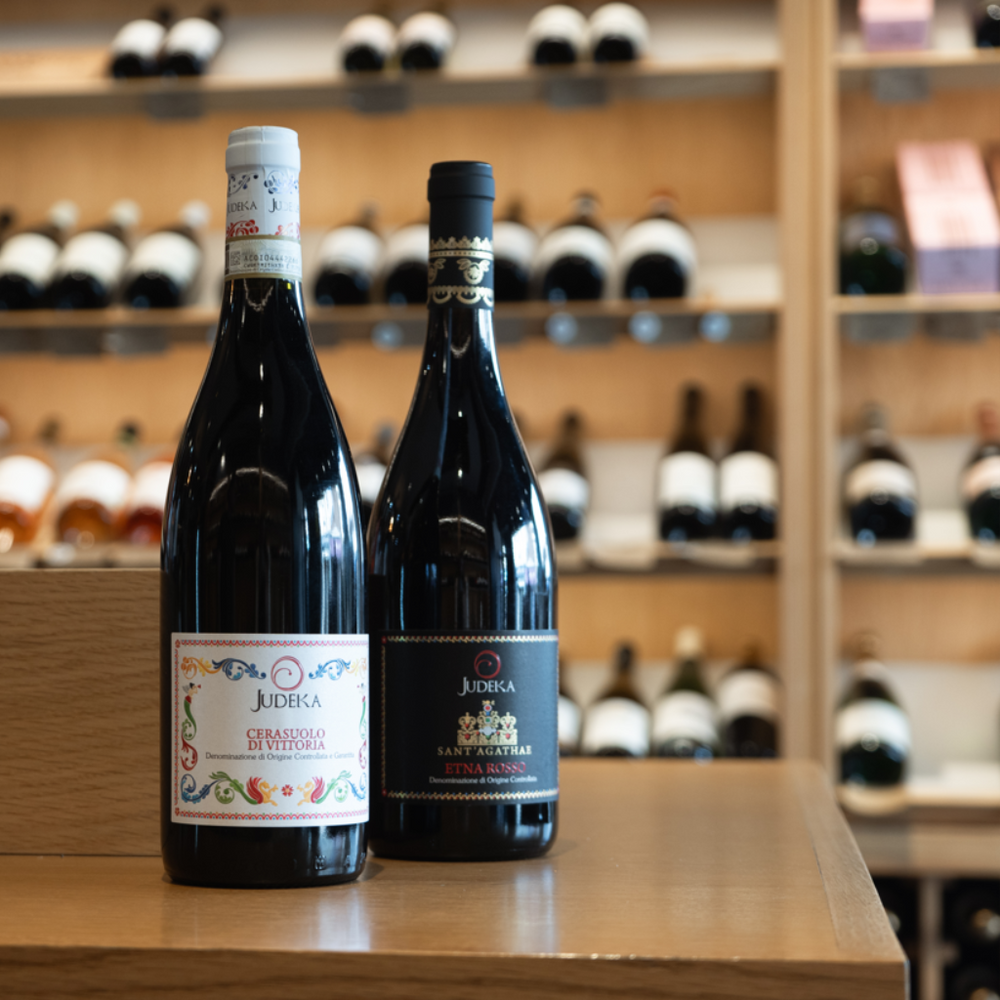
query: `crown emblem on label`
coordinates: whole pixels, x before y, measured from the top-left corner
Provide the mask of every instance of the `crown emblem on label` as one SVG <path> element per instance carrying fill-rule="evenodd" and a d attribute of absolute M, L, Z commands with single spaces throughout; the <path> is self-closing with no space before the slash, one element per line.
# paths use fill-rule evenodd
<path fill-rule="evenodd" d="M 458 746 L 495 746 L 504 745 L 517 746 L 516 718 L 508 712 L 501 716 L 490 699 L 482 702 L 483 708 L 475 718 L 468 712 L 458 720 L 459 725 L 457 742 Z"/>
<path fill-rule="evenodd" d="M 487 238 L 464 236 L 460 238 L 453 237 L 432 239 L 430 245 L 430 251 L 457 250 L 474 250 L 486 252 L 492 254 L 493 250 L 491 241 Z"/>

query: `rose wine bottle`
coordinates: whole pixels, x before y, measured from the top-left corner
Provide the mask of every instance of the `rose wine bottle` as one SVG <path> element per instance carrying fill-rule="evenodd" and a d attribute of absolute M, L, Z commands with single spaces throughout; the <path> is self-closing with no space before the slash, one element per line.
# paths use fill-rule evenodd
<path fill-rule="evenodd" d="M 0 310 L 16 310 L 38 308 L 44 304 L 45 294 L 51 282 L 57 259 L 70 231 L 76 224 L 78 213 L 76 205 L 70 201 L 63 200 L 51 205 L 44 222 L 14 234 L 5 240 L 0 248 Z"/>
<path fill-rule="evenodd" d="M 124 301 L 135 308 L 177 308 L 189 299 L 202 265 L 202 253 L 199 236 L 209 218 L 209 208 L 202 201 L 192 201 L 183 206 L 178 223 L 153 233 L 140 241 L 128 264 L 124 279 Z"/>
<path fill-rule="evenodd" d="M 589 502 L 590 488 L 582 452 L 583 437 L 582 418 L 576 411 L 569 411 L 563 416 L 558 437 L 539 474 L 538 479 L 548 510 L 554 537 L 558 541 L 575 539 L 581 534 Z"/>
<path fill-rule="evenodd" d="M 251 126 L 231 133 L 226 154 L 228 184 L 224 297 L 219 325 L 207 370 L 179 442 L 166 504 L 161 550 L 161 823 L 163 860 L 169 877 L 184 883 L 234 887 L 313 886 L 354 880 L 363 869 L 368 808 L 368 643 L 364 628 L 365 565 L 358 493 L 348 447 L 314 353 L 303 305 L 299 211 L 300 152 L 294 130 Z"/>
<path fill-rule="evenodd" d="M 623 642 L 616 650 L 613 676 L 610 683 L 596 700 L 585 711 L 580 753 L 590 756 L 630 757 L 646 757 L 650 750 L 650 713 L 638 693 L 633 680 L 635 654 L 632 645 Z"/>
<path fill-rule="evenodd" d="M 160 72 L 159 54 L 173 16 L 170 8 L 160 8 L 152 17 L 135 19 L 125 24 L 116 34 L 111 44 L 109 72 L 114 78 L 127 79 L 154 76 Z"/>
<path fill-rule="evenodd" d="M 1000 414 L 993 403 L 983 403 L 977 409 L 976 415 L 980 442 L 969 459 L 961 477 L 961 491 L 969 522 L 970 532 L 973 538 L 986 542 L 995 542 L 1000 536 Z"/>
<path fill-rule="evenodd" d="M 489 163 L 459 161 L 433 164 L 429 178 L 430 253 L 427 338 L 413 401 L 369 524 L 368 534 L 372 699 L 381 709 L 372 714 L 374 802 L 369 832 L 374 852 L 387 856 L 447 860 L 523 858 L 544 853 L 555 839 L 558 789 L 556 579 L 552 538 L 540 490 L 509 409 L 500 374 L 493 333 L 492 212 L 495 182 Z"/>

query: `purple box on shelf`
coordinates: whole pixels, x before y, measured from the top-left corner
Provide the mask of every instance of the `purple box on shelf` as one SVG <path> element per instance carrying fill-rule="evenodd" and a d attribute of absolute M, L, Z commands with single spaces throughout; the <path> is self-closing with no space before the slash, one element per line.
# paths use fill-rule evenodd
<path fill-rule="evenodd" d="M 934 8 L 934 0 L 858 0 L 858 11 L 865 49 L 869 51 L 896 51 L 922 49 L 929 47 L 930 31 Z"/>

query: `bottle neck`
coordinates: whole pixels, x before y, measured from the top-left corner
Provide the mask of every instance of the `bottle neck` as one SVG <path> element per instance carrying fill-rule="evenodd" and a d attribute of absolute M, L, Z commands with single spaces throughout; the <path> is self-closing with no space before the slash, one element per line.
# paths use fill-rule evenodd
<path fill-rule="evenodd" d="M 704 452 L 705 448 L 701 431 L 701 407 L 702 399 L 701 392 L 694 388 L 688 388 L 682 398 L 681 420 L 680 429 L 676 436 L 673 451 L 691 451 Z"/>
<path fill-rule="evenodd" d="M 762 401 L 759 391 L 755 389 L 749 389 L 744 393 L 742 423 L 732 450 L 736 452 L 743 451 L 752 451 L 765 452 L 762 429 Z"/>

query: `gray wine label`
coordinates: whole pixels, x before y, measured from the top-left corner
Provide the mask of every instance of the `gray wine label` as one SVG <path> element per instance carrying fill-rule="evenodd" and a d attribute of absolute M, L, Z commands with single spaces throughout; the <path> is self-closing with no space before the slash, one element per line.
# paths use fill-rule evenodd
<path fill-rule="evenodd" d="M 382 798 L 415 801 L 490 802 L 548 801 L 558 798 L 558 632 L 552 631 L 463 634 L 383 633 L 372 636 L 372 661 L 381 674 L 381 735 L 379 780 Z"/>
<path fill-rule="evenodd" d="M 492 241 L 486 237 L 432 238 L 430 245 L 428 279 L 428 304 L 440 306 L 462 306 L 476 308 L 494 308 L 494 259 Z"/>

